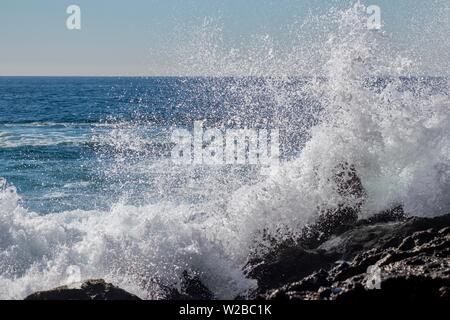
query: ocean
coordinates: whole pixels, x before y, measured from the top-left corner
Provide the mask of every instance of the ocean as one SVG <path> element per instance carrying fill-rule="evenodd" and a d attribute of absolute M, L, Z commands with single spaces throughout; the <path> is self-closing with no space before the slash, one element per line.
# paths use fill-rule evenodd
<path fill-rule="evenodd" d="M 448 213 L 450 209 L 450 105 L 448 77 L 413 76 L 414 63 L 407 64 L 401 55 L 394 58 L 384 36 L 367 29 L 356 7 L 339 13 L 340 26 L 316 54 L 325 62 L 307 68 L 314 74 L 291 76 L 282 68 L 291 62 L 294 67 L 304 57 L 300 53 L 280 62 L 280 69 L 268 69 L 264 59 L 245 70 L 261 71 L 247 77 L 230 75 L 214 62 L 207 68 L 215 69 L 219 75 L 194 77 L 0 77 L 0 298 L 20 299 L 33 292 L 85 279 L 102 278 L 146 299 L 161 299 L 161 288 L 178 287 L 184 270 L 197 274 L 217 298 L 232 298 L 255 287 L 256 281 L 247 277 L 242 270 L 250 256 L 268 249 L 267 239 L 282 241 L 316 219 L 319 213 L 342 207 L 357 207 L 361 218 L 401 205 L 408 216 L 434 216 Z M 261 172 L 259 165 L 220 163 L 212 166 L 203 163 L 173 164 L 172 132 L 192 132 L 196 121 L 202 121 L 204 127 L 224 132 L 229 129 L 279 130 L 279 164 Z M 355 195 L 341 193 L 335 178 L 349 172 L 358 174 L 365 196 L 363 204 Z"/>
<path fill-rule="evenodd" d="M 130 165 L 137 160 L 153 156 L 170 156 L 170 131 L 177 127 L 189 128 L 198 120 L 208 119 L 216 123 L 226 118 L 217 106 L 218 102 L 208 96 L 207 80 L 191 78 L 154 78 L 48 77 L 1 77 L 0 82 L 0 168 L 1 176 L 16 187 L 21 196 L 23 206 L 35 212 L 46 213 L 80 209 L 87 210 L 108 208 L 113 200 L 125 193 L 124 188 L 134 188 L 139 192 L 139 178 L 123 181 L 123 175 L 115 176 L 113 172 L 118 157 L 125 154 Z M 133 138 L 137 141 L 126 141 Z"/>

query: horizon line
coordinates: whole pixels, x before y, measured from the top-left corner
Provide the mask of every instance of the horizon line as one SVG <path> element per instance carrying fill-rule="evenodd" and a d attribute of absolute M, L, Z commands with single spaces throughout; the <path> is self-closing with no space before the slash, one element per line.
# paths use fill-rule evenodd
<path fill-rule="evenodd" d="M 248 77 L 269 78 L 285 77 L 312 78 L 316 77 L 315 76 L 307 75 L 0 75 L 0 78 L 244 78 Z M 425 75 L 404 75 L 398 77 L 413 78 L 422 78 L 426 77 L 431 78 L 450 78 L 450 75 Z M 323 76 L 316 76 L 318 78 L 326 78 Z M 391 77 L 386 75 L 385 77 Z"/>

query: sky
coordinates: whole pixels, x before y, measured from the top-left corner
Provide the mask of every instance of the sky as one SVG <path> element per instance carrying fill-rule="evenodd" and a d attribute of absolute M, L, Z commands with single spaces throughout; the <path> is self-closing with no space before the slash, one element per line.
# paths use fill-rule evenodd
<path fill-rule="evenodd" d="M 180 63 L 180 53 L 189 39 L 190 30 L 200 25 L 208 18 L 219 21 L 225 42 L 234 47 L 244 47 L 253 36 L 266 34 L 283 41 L 286 26 L 301 21 L 311 12 L 326 13 L 331 7 L 341 6 L 349 1 L 310 0 L 115 0 L 0 0 L 0 76 L 27 75 L 154 76 L 183 75 L 187 71 L 177 67 Z M 374 4 L 380 6 L 385 30 L 402 46 L 415 51 L 419 56 L 424 66 L 421 72 L 434 75 L 450 75 L 449 58 L 449 0 L 371 0 L 362 2 L 368 5 Z M 66 8 L 73 3 L 81 8 L 81 30 L 69 30 L 66 26 L 67 15 Z"/>

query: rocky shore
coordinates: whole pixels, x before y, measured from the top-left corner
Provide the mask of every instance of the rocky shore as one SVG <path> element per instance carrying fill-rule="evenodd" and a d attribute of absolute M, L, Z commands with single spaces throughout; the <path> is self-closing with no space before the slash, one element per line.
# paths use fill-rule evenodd
<path fill-rule="evenodd" d="M 386 221 L 387 215 L 381 215 L 370 220 L 361 220 L 344 232 L 335 234 L 315 248 L 308 248 L 300 243 L 279 249 L 272 255 L 263 258 L 257 263 L 251 262 L 247 267 L 248 276 L 258 280 L 258 290 L 252 294 L 255 299 L 285 299 L 357 301 L 433 300 L 450 300 L 450 215 L 431 218 L 405 218 L 397 216 L 393 221 Z"/>
<path fill-rule="evenodd" d="M 416 301 L 431 300 L 435 301 L 450 300 L 450 214 L 431 218 L 406 216 L 401 205 L 379 213 L 367 219 L 359 219 L 361 207 L 367 196 L 354 167 L 344 162 L 336 168 L 336 174 L 334 178 L 338 192 L 344 198 L 353 199 L 353 206 L 342 204 L 336 209 L 319 210 L 318 217 L 314 224 L 306 226 L 296 234 L 281 242 L 275 239 L 268 239 L 272 245 L 264 254 L 256 253 L 251 255 L 243 269 L 246 277 L 257 280 L 257 287 L 254 291 L 241 293 L 236 299 L 263 299 L 363 301 L 372 300 L 389 302 L 395 300 Z M 136 299 L 137 297 L 101 280 L 89 280 L 83 283 L 33 294 L 26 299 Z M 182 275 L 180 289 L 162 287 L 165 300 L 210 300 L 215 298 L 213 294 L 201 281 L 200 277 L 193 272 L 186 270 Z"/>
<path fill-rule="evenodd" d="M 79 283 L 75 283 L 70 285 L 58 287 L 50 290 L 37 292 L 26 297 L 25 300 L 140 300 L 138 297 L 101 279 L 92 279 Z"/>
<path fill-rule="evenodd" d="M 326 217 L 308 230 L 308 236 L 274 245 L 274 249 L 262 256 L 250 258 L 244 269 L 247 276 L 258 281 L 258 288 L 253 292 L 244 293 L 236 299 L 286 299 L 355 301 L 430 300 L 437 301 L 450 300 L 450 214 L 433 218 L 405 217 L 399 207 L 394 210 L 380 214 L 368 220 L 356 220 L 351 216 L 337 218 Z M 102 280 L 89 280 L 83 283 L 66 286 L 30 295 L 25 299 L 64 300 L 70 299 L 85 300 L 122 300 L 139 298 Z M 202 284 L 199 277 L 190 275 L 185 271 L 180 291 L 168 287 L 166 300 L 214 299 L 214 295 Z M 317 241 L 319 233 L 323 236 Z"/>

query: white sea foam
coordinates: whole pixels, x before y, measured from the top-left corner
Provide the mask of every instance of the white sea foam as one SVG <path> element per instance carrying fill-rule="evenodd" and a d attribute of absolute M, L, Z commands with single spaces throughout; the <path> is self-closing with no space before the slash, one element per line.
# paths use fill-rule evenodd
<path fill-rule="evenodd" d="M 318 207 L 333 208 L 341 204 L 354 205 L 355 198 L 340 195 L 333 178 L 338 165 L 344 163 L 353 164 L 368 196 L 360 213 L 367 216 L 400 203 L 410 215 L 437 215 L 450 212 L 450 101 L 448 95 L 429 92 L 425 87 L 414 92 L 402 90 L 398 76 L 411 74 L 416 64 L 390 47 L 387 34 L 367 30 L 365 10 L 360 4 L 347 10 L 332 12 L 324 18 L 317 18 L 322 24 L 324 19 L 334 25 L 316 52 L 319 63 L 310 69 L 328 81 L 313 80 L 301 89 L 290 90 L 290 81 L 285 72 L 301 65 L 303 51 L 293 48 L 288 59 L 283 56 L 280 69 L 276 68 L 277 56 L 275 51 L 260 60 L 258 53 L 250 59 L 240 59 L 235 50 L 224 56 L 216 51 L 210 52 L 210 46 L 217 48 L 211 37 L 204 37 L 198 51 L 203 70 L 232 75 L 239 65 L 259 76 L 273 70 L 275 77 L 265 81 L 265 93 L 269 92 L 279 113 L 278 125 L 282 127 L 290 122 L 298 124 L 289 130 L 301 130 L 302 120 L 297 121 L 295 113 L 286 112 L 297 99 L 307 96 L 320 101 L 321 111 L 317 116 L 318 122 L 308 133 L 310 138 L 299 155 L 283 164 L 264 179 L 251 184 L 235 179 L 229 181 L 222 171 L 205 174 L 198 180 L 192 178 L 194 169 L 161 176 L 160 185 L 170 185 L 170 179 L 186 175 L 183 183 L 172 183 L 173 191 L 186 196 L 183 200 L 164 199 L 154 204 L 132 206 L 119 201 L 108 211 L 70 211 L 41 216 L 23 209 L 19 204 L 20 198 L 13 187 L 4 185 L 0 194 L 0 298 L 21 298 L 36 290 L 46 289 L 66 283 L 71 275 L 66 269 L 78 265 L 82 278 L 102 277 L 145 298 L 159 298 L 159 285 L 176 285 L 184 269 L 200 272 L 201 280 L 220 298 L 229 298 L 255 285 L 254 281 L 247 279 L 241 270 L 250 251 L 258 241 L 258 235 L 263 229 L 277 237 L 284 237 L 280 230 L 291 229 L 296 230 L 316 217 Z M 259 93 L 257 88 L 233 86 L 225 90 L 233 90 L 251 104 Z M 367 77 L 391 75 L 393 80 L 377 91 L 367 86 Z M 113 174 L 127 173 L 128 163 L 118 161 Z M 195 190 L 203 190 L 205 197 L 188 202 Z M 264 47 L 251 53 L 264 52 L 268 45 L 266 40 Z M 119 133 L 114 138 L 121 144 Z M 285 68 L 291 62 L 291 68 Z"/>
<path fill-rule="evenodd" d="M 28 146 L 40 147 L 45 146 L 70 145 L 77 145 L 89 141 L 89 127 L 87 126 L 82 130 L 79 129 L 69 124 L 61 125 L 50 123 L 32 123 L 28 124 L 20 124 L 0 125 L 0 148 L 14 148 Z"/>

